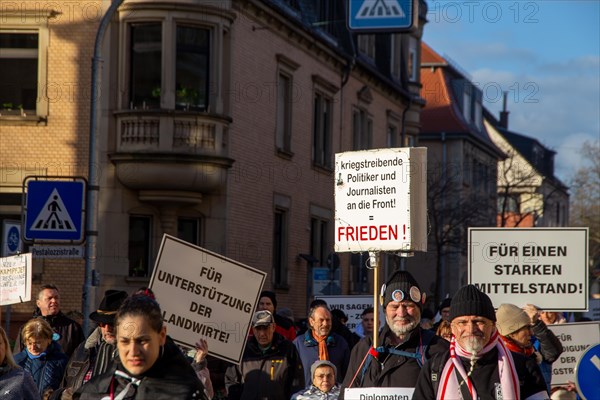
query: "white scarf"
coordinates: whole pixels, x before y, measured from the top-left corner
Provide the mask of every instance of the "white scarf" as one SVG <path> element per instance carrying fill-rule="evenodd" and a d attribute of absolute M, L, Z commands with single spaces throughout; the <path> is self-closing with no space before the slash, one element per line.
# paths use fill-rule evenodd
<path fill-rule="evenodd" d="M 450 357 L 446 363 L 442 372 L 440 380 L 440 387 L 437 394 L 437 400 L 463 398 L 456 374 L 457 370 L 466 383 L 472 399 L 478 399 L 477 393 L 468 374 L 466 372 L 459 357 L 471 359 L 473 355 L 461 347 L 452 336 L 450 347 Z M 474 358 L 479 359 L 482 355 L 487 353 L 495 347 L 498 351 L 498 368 L 503 399 L 520 400 L 520 392 L 519 381 L 511 354 L 506 348 L 503 342 L 499 338 L 498 332 L 496 330 L 489 342 Z"/>

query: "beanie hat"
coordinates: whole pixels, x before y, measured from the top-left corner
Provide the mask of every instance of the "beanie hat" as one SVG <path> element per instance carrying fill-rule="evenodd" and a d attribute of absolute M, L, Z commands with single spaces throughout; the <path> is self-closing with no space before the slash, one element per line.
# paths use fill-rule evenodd
<path fill-rule="evenodd" d="M 460 288 L 452 299 L 450 306 L 450 321 L 459 316 L 474 315 L 486 318 L 492 321 L 496 321 L 496 317 L 493 305 L 488 295 L 479 290 L 476 286 L 470 284 Z"/>
<path fill-rule="evenodd" d="M 452 299 L 448 297 L 442 300 L 443 301 L 439 304 L 438 311 L 440 312 L 445 308 L 447 308 L 451 306 L 451 301 Z"/>
<path fill-rule="evenodd" d="M 334 372 L 334 374 L 337 378 L 337 369 L 335 365 L 330 361 L 326 360 L 316 360 L 311 366 L 311 379 L 314 379 L 314 375 L 317 368 L 324 366 L 327 366 L 332 368 Z"/>
<path fill-rule="evenodd" d="M 530 326 L 531 322 L 530 318 L 524 310 L 512 304 L 501 304 L 496 313 L 497 322 L 496 325 L 500 334 L 506 336 L 511 334 L 526 326 Z"/>
<path fill-rule="evenodd" d="M 277 304 L 276 295 L 274 292 L 265 290 L 260 293 L 259 299 L 263 297 L 267 297 L 271 300 L 273 304 L 275 309 L 277 309 Z"/>
<path fill-rule="evenodd" d="M 392 301 L 400 302 L 406 300 L 416 303 L 419 307 L 421 309 L 426 297 L 425 293 L 422 293 L 418 284 L 414 277 L 407 271 L 395 271 L 385 284 L 381 286 L 380 301 L 381 305 L 385 308 Z"/>

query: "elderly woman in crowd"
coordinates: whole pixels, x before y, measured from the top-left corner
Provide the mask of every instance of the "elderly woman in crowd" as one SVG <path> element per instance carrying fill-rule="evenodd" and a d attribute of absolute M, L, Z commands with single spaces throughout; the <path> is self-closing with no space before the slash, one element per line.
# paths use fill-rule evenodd
<path fill-rule="evenodd" d="M 41 318 L 35 318 L 28 321 L 22 328 L 22 335 L 26 348 L 19 353 L 14 357 L 16 363 L 26 371 L 31 374 L 39 392 L 42 396 L 47 395 L 59 387 L 68 359 L 61 349 L 60 344 L 56 341 L 55 334 L 48 322 Z"/>

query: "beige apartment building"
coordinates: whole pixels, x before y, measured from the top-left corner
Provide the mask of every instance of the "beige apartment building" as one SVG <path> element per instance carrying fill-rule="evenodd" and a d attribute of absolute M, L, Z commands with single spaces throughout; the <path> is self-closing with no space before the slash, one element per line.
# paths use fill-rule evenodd
<path fill-rule="evenodd" d="M 147 285 L 163 234 L 173 235 L 268 273 L 265 288 L 277 291 L 280 306 L 292 307 L 297 317 L 304 317 L 310 296 L 310 267 L 329 266 L 337 278 L 340 293 L 370 293 L 369 277 L 360 254 L 333 254 L 334 199 L 333 194 L 333 159 L 336 152 L 371 148 L 411 146 L 417 141 L 423 99 L 419 96 L 420 42 L 427 6 L 421 2 L 419 29 L 411 33 L 353 35 L 345 26 L 345 2 L 330 0 L 124 0 L 104 37 L 98 99 L 98 162 L 99 194 L 96 274 L 100 278 L 90 294 L 93 309 L 106 289 L 134 290 Z M 28 176 L 88 176 L 91 61 L 96 31 L 111 1 L 103 0 L 14 2 L 1 0 L 0 63 L 4 72 L 0 80 L 0 220 L 20 220 L 24 179 Z M 33 268 L 33 294 L 42 283 L 55 283 L 62 289 L 62 311 L 81 310 L 85 260 L 35 258 Z M 14 322 L 30 317 L 34 302 L 11 306 Z M 398 256 L 383 257 L 387 269 L 396 268 Z"/>

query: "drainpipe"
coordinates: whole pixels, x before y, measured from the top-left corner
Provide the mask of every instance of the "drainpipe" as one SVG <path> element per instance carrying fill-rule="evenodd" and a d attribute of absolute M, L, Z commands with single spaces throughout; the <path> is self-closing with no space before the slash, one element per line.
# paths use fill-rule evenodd
<path fill-rule="evenodd" d="M 441 175 L 442 183 L 441 199 L 442 205 L 442 212 L 440 217 L 441 225 L 441 229 L 444 230 L 444 220 L 446 200 L 445 192 L 447 175 L 446 165 L 447 159 L 447 154 L 446 133 L 442 131 L 441 135 L 442 147 L 442 177 Z M 446 267 L 446 263 L 445 254 L 440 254 L 440 277 L 436 278 L 441 281 L 440 287 L 438 287 L 438 293 L 436 293 L 436 301 L 439 305 L 442 297 L 442 293 L 445 293 L 445 288 L 441 288 L 445 285 Z"/>
<path fill-rule="evenodd" d="M 90 308 L 91 299 L 89 294 L 93 275 L 96 267 L 97 249 L 97 235 L 99 186 L 98 175 L 98 155 L 99 149 L 97 143 L 97 101 L 101 59 L 101 47 L 107 28 L 119 6 L 125 1 L 123 0 L 113 0 L 110 6 L 101 21 L 96 35 L 91 73 L 89 147 L 88 176 L 88 181 L 86 202 L 87 206 L 86 219 L 86 233 L 85 272 L 82 298 L 83 328 L 84 334 L 88 334 Z"/>

